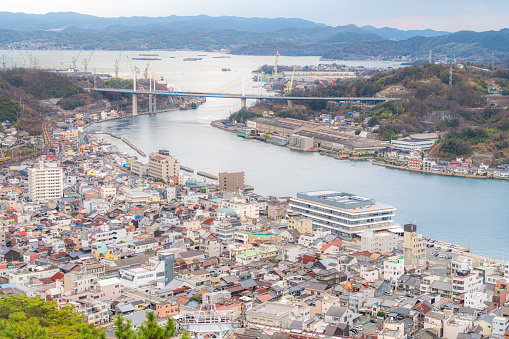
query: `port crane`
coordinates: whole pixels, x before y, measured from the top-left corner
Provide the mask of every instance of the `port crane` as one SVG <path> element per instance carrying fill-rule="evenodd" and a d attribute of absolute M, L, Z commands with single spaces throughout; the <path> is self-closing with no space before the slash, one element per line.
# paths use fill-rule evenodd
<path fill-rule="evenodd" d="M 63 68 L 64 63 L 59 59 L 53 51 L 51 52 L 53 55 L 57 60 L 60 64 L 60 70 L 64 69 Z"/>
<path fill-rule="evenodd" d="M 70 65 L 71 67 L 70 68 L 74 70 L 78 69 L 77 68 L 76 62 L 78 59 L 82 51 L 81 49 L 77 56 L 72 58 L 71 61 L 71 65 Z"/>
<path fill-rule="evenodd" d="M 89 64 L 91 59 L 94 52 L 94 50 L 93 50 L 88 58 L 86 58 L 82 60 L 82 65 L 84 66 L 84 70 L 85 74 L 87 72 L 88 64 Z"/>
<path fill-rule="evenodd" d="M 123 46 L 122 46 L 118 59 L 115 60 L 114 69 L 115 78 L 118 78 L 118 74 L 119 68 L 120 63 L 123 50 Z"/>
<path fill-rule="evenodd" d="M 316 79 L 319 83 L 325 87 L 327 87 L 327 85 L 326 85 L 313 73 L 311 73 Z"/>
<path fill-rule="evenodd" d="M 27 64 L 28 64 L 28 62 L 25 56 L 20 51 L 13 47 L 15 46 L 11 45 L 11 48 L 18 53 L 18 56 L 24 68 Z"/>
<path fill-rule="evenodd" d="M 293 88 L 293 85 L 295 72 L 296 66 L 294 66 L 293 69 L 291 80 L 288 87 L 288 93 L 292 93 L 291 92 Z"/>

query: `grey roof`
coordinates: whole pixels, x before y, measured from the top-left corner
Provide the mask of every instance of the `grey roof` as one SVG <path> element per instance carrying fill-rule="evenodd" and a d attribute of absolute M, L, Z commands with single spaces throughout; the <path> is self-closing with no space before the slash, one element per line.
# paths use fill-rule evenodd
<path fill-rule="evenodd" d="M 341 318 L 343 315 L 347 310 L 347 309 L 348 308 L 344 307 L 333 306 L 329 308 L 325 315 L 328 316 L 336 317 Z"/>
<path fill-rule="evenodd" d="M 436 281 L 433 282 L 430 287 L 433 289 L 434 288 L 439 289 L 437 290 L 452 291 L 452 283 L 444 282 L 436 280 Z"/>

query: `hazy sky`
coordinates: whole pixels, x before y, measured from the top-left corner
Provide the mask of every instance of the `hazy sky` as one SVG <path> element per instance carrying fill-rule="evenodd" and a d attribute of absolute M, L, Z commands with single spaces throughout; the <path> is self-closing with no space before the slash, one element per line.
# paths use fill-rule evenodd
<path fill-rule="evenodd" d="M 214 16 L 227 15 L 249 17 L 284 17 L 301 18 L 334 26 L 350 24 L 363 25 L 372 25 L 378 27 L 394 27 L 402 29 L 418 29 L 431 28 L 437 30 L 455 31 L 468 29 L 477 31 L 498 30 L 509 26 L 509 0 L 427 0 L 423 1 L 407 0 L 287 0 L 255 0 L 251 1 L 239 0 L 91 0 L 84 1 L 71 0 L 2 0 L 0 11 L 19 12 L 41 14 L 49 12 L 74 11 L 80 13 L 109 17 L 128 16 L 149 16 L 194 15 L 204 14 Z"/>

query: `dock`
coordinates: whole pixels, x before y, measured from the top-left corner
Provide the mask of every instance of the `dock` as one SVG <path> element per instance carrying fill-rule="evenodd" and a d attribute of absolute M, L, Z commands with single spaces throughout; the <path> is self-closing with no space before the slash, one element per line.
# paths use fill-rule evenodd
<path fill-rule="evenodd" d="M 127 139 L 126 138 L 122 138 L 122 141 L 125 143 L 141 155 L 145 157 L 146 155 L 146 153 L 145 153 L 133 144 Z"/>
<path fill-rule="evenodd" d="M 192 168 L 181 165 L 180 168 L 185 171 L 189 172 L 194 173 L 194 169 L 192 169 Z"/>
<path fill-rule="evenodd" d="M 218 180 L 218 176 L 213 175 L 205 172 L 199 171 L 196 173 L 201 176 L 203 176 L 210 179 L 217 180 Z"/>

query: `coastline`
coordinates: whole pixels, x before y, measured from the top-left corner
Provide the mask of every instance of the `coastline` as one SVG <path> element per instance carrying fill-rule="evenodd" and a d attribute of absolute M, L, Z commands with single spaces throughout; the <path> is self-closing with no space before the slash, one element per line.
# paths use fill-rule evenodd
<path fill-rule="evenodd" d="M 406 167 L 393 165 L 381 162 L 382 161 L 372 161 L 372 164 L 375 165 L 387 167 L 395 169 L 410 171 L 414 172 L 418 172 L 426 174 L 442 175 L 444 176 L 459 177 L 477 179 L 490 179 L 505 180 L 509 180 L 509 178 L 498 177 L 492 176 L 481 176 L 461 174 L 447 173 L 437 172 L 418 169 L 414 169 Z"/>
<path fill-rule="evenodd" d="M 402 166 L 398 166 L 385 163 L 379 160 L 372 156 L 368 157 L 340 157 L 324 152 L 320 152 L 320 149 L 316 149 L 308 150 L 300 149 L 286 145 L 280 144 L 276 142 L 269 140 L 264 140 L 265 142 L 284 147 L 294 150 L 306 152 L 312 151 L 316 151 L 323 155 L 331 157 L 337 160 L 365 161 L 370 161 L 373 165 L 377 165 L 391 168 L 396 169 L 422 173 L 424 174 L 441 175 L 446 176 L 467 178 L 478 179 L 486 179 L 509 180 L 509 178 L 500 177 L 496 176 L 481 176 L 464 174 L 450 173 L 445 173 L 425 170 L 419 169 L 414 169 Z M 224 120 L 217 120 L 210 123 L 211 126 L 227 131 L 231 133 L 237 133 L 237 131 L 233 129 L 226 127 L 220 122 Z M 257 138 L 250 138 L 253 139 L 259 139 Z"/>

